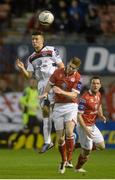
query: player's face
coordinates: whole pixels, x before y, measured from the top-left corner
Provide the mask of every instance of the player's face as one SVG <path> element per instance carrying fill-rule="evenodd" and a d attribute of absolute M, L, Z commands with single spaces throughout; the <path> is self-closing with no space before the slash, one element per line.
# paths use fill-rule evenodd
<path fill-rule="evenodd" d="M 72 74 L 78 70 L 78 69 L 75 64 L 73 64 L 70 62 L 67 66 L 67 73 Z"/>
<path fill-rule="evenodd" d="M 38 50 L 42 49 L 44 42 L 44 40 L 42 36 L 40 35 L 32 35 L 32 44 L 36 51 L 40 51 Z"/>
<path fill-rule="evenodd" d="M 101 83 L 99 79 L 92 79 L 91 84 L 91 91 L 94 93 L 98 92 L 101 87 Z"/>

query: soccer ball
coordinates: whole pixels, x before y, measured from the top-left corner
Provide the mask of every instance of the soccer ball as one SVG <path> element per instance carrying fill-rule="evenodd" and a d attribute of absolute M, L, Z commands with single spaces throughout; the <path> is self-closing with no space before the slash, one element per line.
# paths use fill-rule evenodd
<path fill-rule="evenodd" d="M 54 16 L 50 11 L 46 10 L 45 10 L 41 12 L 40 13 L 38 17 L 40 23 L 44 25 L 51 25 L 52 24 L 54 20 Z"/>

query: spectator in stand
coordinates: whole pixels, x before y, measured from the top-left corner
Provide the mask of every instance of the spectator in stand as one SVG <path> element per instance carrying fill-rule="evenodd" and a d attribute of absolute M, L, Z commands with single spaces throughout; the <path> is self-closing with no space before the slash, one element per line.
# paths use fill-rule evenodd
<path fill-rule="evenodd" d="M 85 21 L 84 23 L 84 17 L 85 13 L 84 10 L 78 0 L 72 0 L 71 4 L 69 8 L 68 12 L 70 16 L 71 28 L 73 32 L 75 32 L 79 33 L 83 32 L 84 27 L 85 23 L 84 25 Z"/>
<path fill-rule="evenodd" d="M 5 1 L 4 0 L 1 4 L 0 2 L 0 31 L 4 33 L 6 29 L 11 27 L 11 7 L 9 2 Z"/>
<path fill-rule="evenodd" d="M 14 64 L 16 53 L 14 52 L 14 48 L 12 48 L 13 46 L 11 45 L 7 46 L 9 45 L 5 45 L 3 38 L 3 37 L 1 38 L 0 36 L 0 73 L 11 73 L 15 71 Z"/>
<path fill-rule="evenodd" d="M 59 12 L 64 11 L 68 12 L 67 11 L 68 9 L 68 5 L 66 1 L 64 0 L 59 0 L 58 2 L 57 0 L 56 6 L 55 10 L 56 8 L 56 16 L 60 15 L 59 14 Z"/>
<path fill-rule="evenodd" d="M 72 1 L 69 8 L 69 13 L 72 17 L 75 13 L 77 13 L 81 16 L 85 15 L 84 14 L 82 7 L 79 1 L 77 0 L 72 0 Z"/>
<path fill-rule="evenodd" d="M 44 0 L 44 4 L 45 5 L 41 8 L 45 10 L 45 9 L 51 11 L 53 13 L 55 13 L 56 10 L 55 5 L 55 1 L 53 0 Z M 43 0 L 42 0 L 42 1 L 43 1 Z"/>
<path fill-rule="evenodd" d="M 115 81 L 114 81 L 110 84 L 109 84 L 107 93 L 106 94 L 107 109 L 107 110 L 109 114 L 108 115 L 111 120 L 115 121 L 115 103 L 114 105 L 115 101 Z"/>
<path fill-rule="evenodd" d="M 39 10 L 39 8 L 31 17 L 27 23 L 25 31 L 24 36 L 30 34 L 34 31 L 39 30 L 45 32 L 46 30 L 47 34 L 49 32 L 50 34 L 53 30 L 53 29 L 52 25 L 48 26 L 49 25 L 45 26 L 47 25 L 41 25 L 38 19 L 38 17 L 39 13 L 43 10 Z"/>
<path fill-rule="evenodd" d="M 27 23 L 25 33 L 25 35 L 30 34 L 31 34 L 33 30 L 35 30 L 39 29 L 40 24 L 37 18 L 39 13 L 40 13 L 40 10 L 36 10 L 38 11 L 36 12 L 32 15 Z"/>
<path fill-rule="evenodd" d="M 56 33 L 60 33 L 60 32 L 64 34 L 65 32 L 65 34 L 70 32 L 71 25 L 70 24 L 70 20 L 68 12 L 68 3 L 64 0 L 61 0 L 57 1 L 55 8 L 54 16 L 55 14 L 54 28 Z"/>
<path fill-rule="evenodd" d="M 115 3 L 108 5 L 108 10 L 111 21 L 112 25 L 112 27 L 111 31 L 114 35 L 115 31 Z"/>
<path fill-rule="evenodd" d="M 59 33 L 62 32 L 60 33 L 65 33 L 65 34 L 70 32 L 71 30 L 70 20 L 68 15 L 66 11 L 62 10 L 64 11 L 61 11 L 59 15 L 55 18 L 54 25 L 55 32 Z"/>
<path fill-rule="evenodd" d="M 100 21 L 101 29 L 102 31 L 105 36 L 111 35 L 113 27 L 112 25 L 112 21 L 108 10 L 108 5 L 103 5 L 101 6 L 100 6 L 99 10 L 99 14 L 101 22 Z"/>
<path fill-rule="evenodd" d="M 101 34 L 102 30 L 101 32 L 100 22 L 100 19 L 98 15 L 98 11 L 96 7 L 89 6 L 88 11 L 85 17 L 86 31 L 85 29 L 86 33 L 86 37 L 88 41 L 92 41 L 95 42 L 96 36 L 100 34 Z"/>

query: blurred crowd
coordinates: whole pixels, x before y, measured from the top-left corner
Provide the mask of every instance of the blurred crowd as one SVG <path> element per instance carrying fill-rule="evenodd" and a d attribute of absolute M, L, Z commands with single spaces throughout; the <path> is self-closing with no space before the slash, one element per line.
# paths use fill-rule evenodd
<path fill-rule="evenodd" d="M 24 35 L 30 33 L 33 29 L 37 28 L 36 20 L 36 12 L 39 12 L 38 13 L 42 10 L 46 9 L 52 11 L 55 17 L 55 20 L 52 26 L 52 32 L 55 33 L 64 33 L 64 34 L 68 33 L 72 33 L 85 34 L 86 38 L 93 41 L 94 36 L 101 35 L 110 36 L 115 34 L 115 0 L 43 0 L 9 0 L 0 0 L 0 31 L 3 32 L 8 29 L 12 29 L 14 26 L 14 21 L 13 20 L 17 18 L 24 18 L 25 14 L 29 13 L 31 14 L 27 20 L 23 31 Z"/>

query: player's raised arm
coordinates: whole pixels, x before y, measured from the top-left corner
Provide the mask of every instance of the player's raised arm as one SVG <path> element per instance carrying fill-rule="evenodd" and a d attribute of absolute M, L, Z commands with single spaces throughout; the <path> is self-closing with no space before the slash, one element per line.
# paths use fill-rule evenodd
<path fill-rule="evenodd" d="M 49 81 L 48 82 L 42 95 L 39 96 L 39 99 L 46 98 L 47 98 L 48 94 L 52 87 L 52 86 Z"/>
<path fill-rule="evenodd" d="M 19 58 L 16 60 L 16 65 L 24 75 L 25 77 L 29 79 L 30 78 L 32 77 L 32 72 L 30 70 L 30 72 L 25 69 L 24 64 Z"/>

